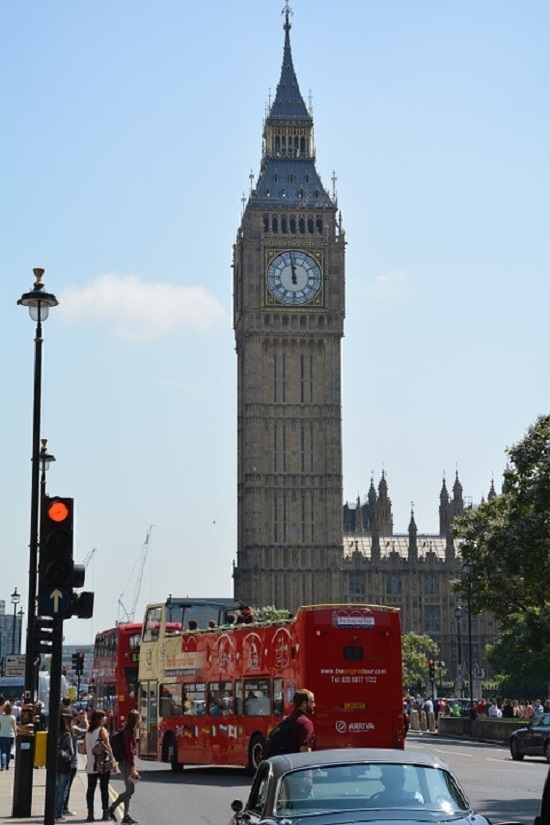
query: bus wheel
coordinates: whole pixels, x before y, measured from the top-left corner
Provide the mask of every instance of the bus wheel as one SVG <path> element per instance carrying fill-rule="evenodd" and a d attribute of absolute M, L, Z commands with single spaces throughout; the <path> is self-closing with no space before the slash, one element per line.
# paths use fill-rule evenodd
<path fill-rule="evenodd" d="M 177 746 L 173 735 L 169 734 L 165 740 L 163 749 L 164 751 L 164 761 L 169 762 L 171 766 L 171 770 L 174 772 L 183 772 L 183 763 L 177 762 Z"/>
<path fill-rule="evenodd" d="M 257 768 L 262 760 L 264 755 L 265 741 L 263 736 L 259 733 L 255 733 L 251 738 L 249 746 L 249 754 L 248 769 L 250 773 L 254 774 Z"/>

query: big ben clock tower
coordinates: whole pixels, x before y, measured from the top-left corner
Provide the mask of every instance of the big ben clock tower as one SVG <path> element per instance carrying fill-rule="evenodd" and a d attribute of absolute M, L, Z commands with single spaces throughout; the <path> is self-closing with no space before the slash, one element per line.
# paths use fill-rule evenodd
<path fill-rule="evenodd" d="M 238 365 L 238 553 L 234 574 L 234 597 L 257 606 L 273 605 L 294 610 L 301 604 L 324 603 L 339 600 L 342 535 L 341 346 L 345 308 L 345 241 L 334 198 L 327 193 L 316 170 L 312 119 L 299 90 L 290 48 L 290 9 L 286 3 L 283 63 L 276 94 L 264 124 L 262 166 L 245 208 L 234 249 L 234 324 Z"/>

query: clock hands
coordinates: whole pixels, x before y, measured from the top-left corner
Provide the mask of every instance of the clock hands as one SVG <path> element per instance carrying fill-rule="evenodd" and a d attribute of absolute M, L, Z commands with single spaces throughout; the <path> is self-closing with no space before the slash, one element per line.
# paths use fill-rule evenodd
<path fill-rule="evenodd" d="M 291 278 L 292 282 L 293 285 L 297 285 L 297 278 L 296 274 L 294 261 L 293 254 L 291 251 L 289 254 L 292 274 Z"/>

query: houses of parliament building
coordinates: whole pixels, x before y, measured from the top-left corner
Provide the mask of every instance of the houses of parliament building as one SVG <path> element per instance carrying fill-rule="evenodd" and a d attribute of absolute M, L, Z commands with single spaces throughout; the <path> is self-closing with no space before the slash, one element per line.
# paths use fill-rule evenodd
<path fill-rule="evenodd" d="M 344 507 L 342 465 L 341 345 L 345 314 L 345 232 L 334 190 L 329 194 L 317 172 L 312 113 L 302 97 L 294 67 L 290 39 L 292 11 L 285 4 L 283 60 L 278 85 L 264 120 L 260 169 L 244 207 L 233 250 L 233 317 L 237 362 L 237 558 L 233 572 L 235 598 L 259 606 L 273 605 L 294 611 L 302 604 L 362 602 L 400 607 L 403 631 L 430 635 L 437 643 L 448 673 L 455 674 L 459 662 L 466 663 L 466 609 L 458 622 L 452 584 L 461 574 L 461 561 L 451 534 L 453 520 L 464 512 L 463 491 L 457 476 L 450 496 L 444 481 L 440 496 L 440 534 L 420 535 L 412 513 L 407 535 L 395 535 L 386 477 L 382 476 L 377 490 L 372 482 L 366 502 Z M 472 617 L 472 659 L 481 664 L 485 644 L 496 635 L 491 616 Z"/>

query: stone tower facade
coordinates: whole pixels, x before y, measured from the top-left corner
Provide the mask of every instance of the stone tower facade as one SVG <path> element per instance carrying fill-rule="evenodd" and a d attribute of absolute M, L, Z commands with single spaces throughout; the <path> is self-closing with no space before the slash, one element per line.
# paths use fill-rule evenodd
<path fill-rule="evenodd" d="M 238 366 L 238 540 L 234 582 L 235 598 L 258 605 L 272 604 L 294 610 L 300 605 L 336 601 L 340 598 L 340 578 L 330 574 L 342 565 L 342 525 L 341 348 L 345 308 L 345 237 L 335 200 L 325 189 L 316 170 L 312 117 L 301 95 L 293 64 L 290 40 L 289 6 L 285 13 L 283 62 L 276 94 L 265 121 L 260 174 L 245 206 L 234 249 L 234 325 Z"/>

